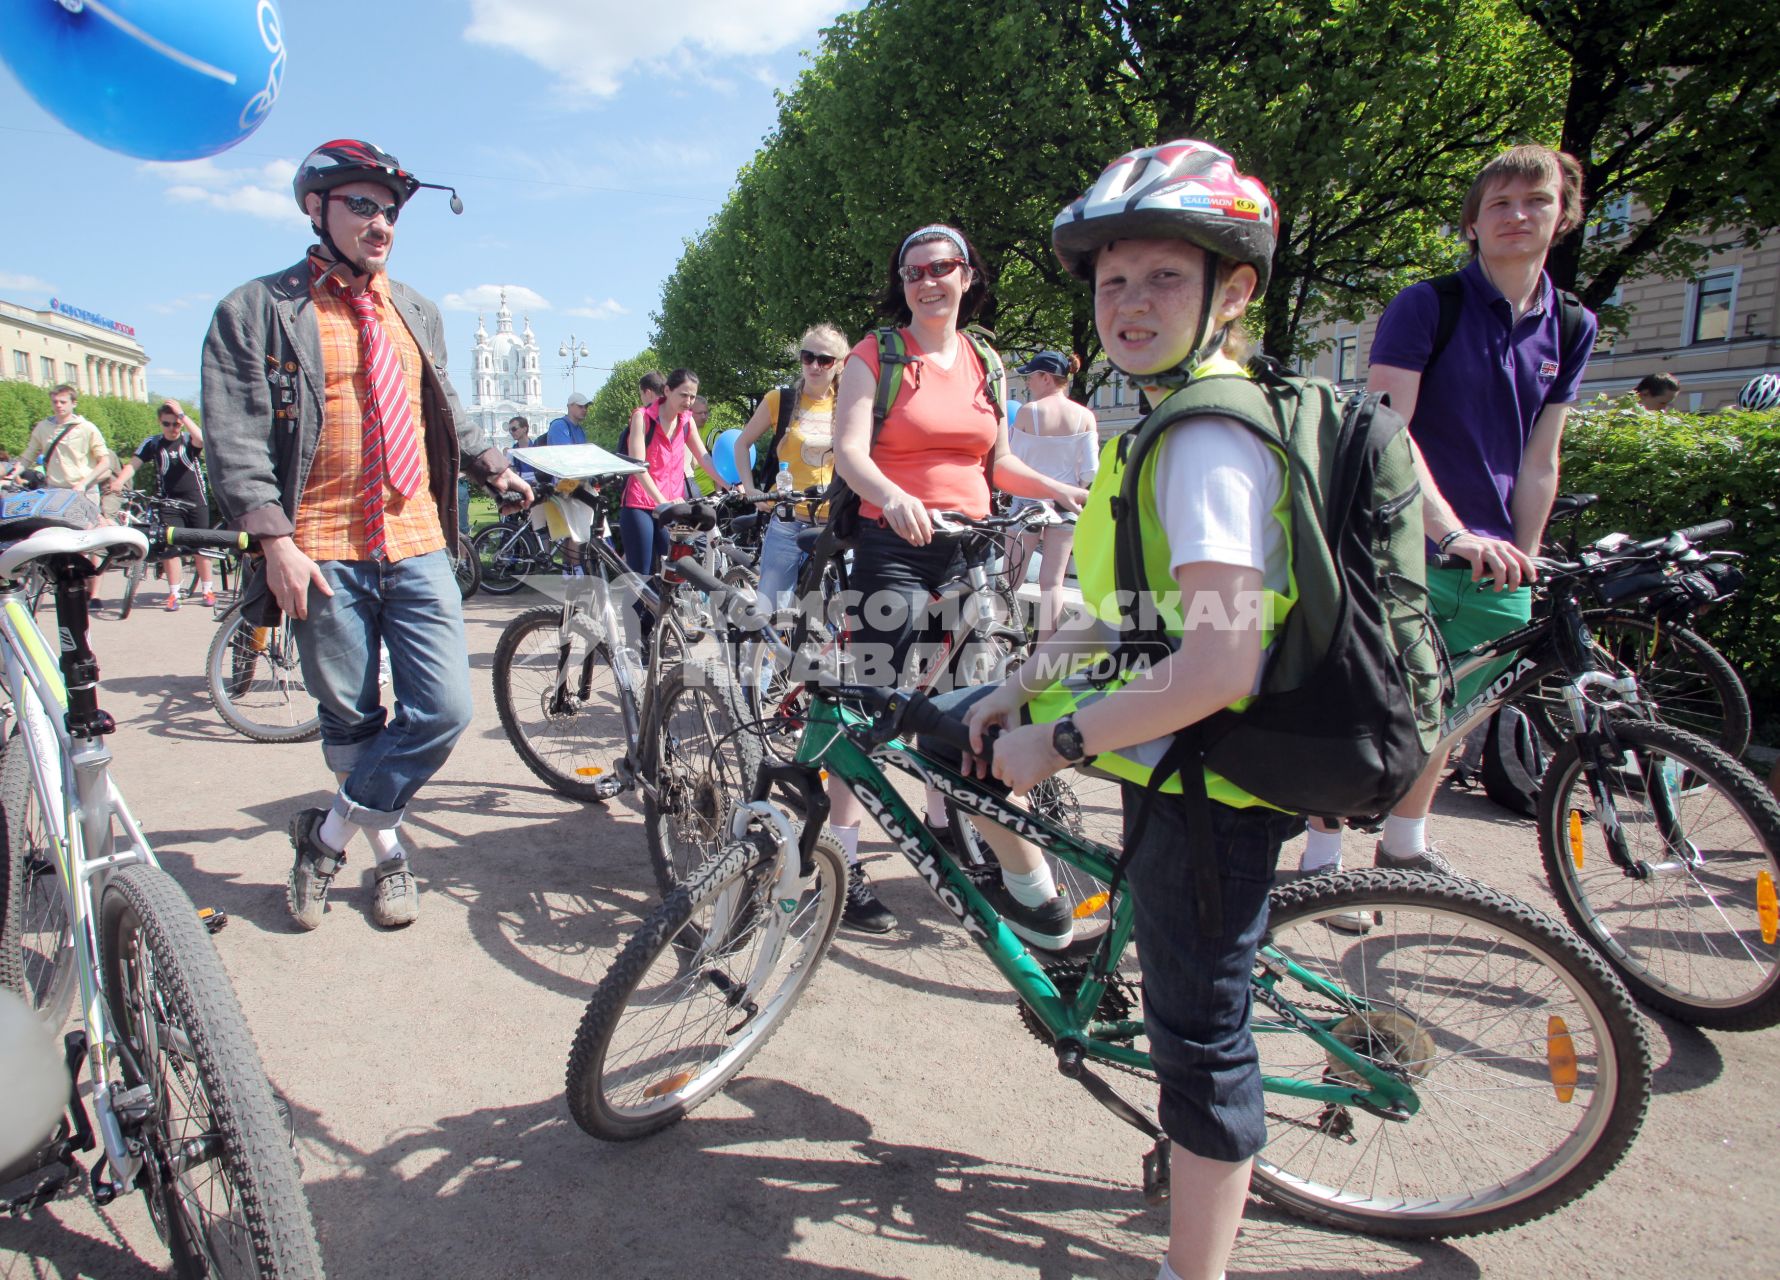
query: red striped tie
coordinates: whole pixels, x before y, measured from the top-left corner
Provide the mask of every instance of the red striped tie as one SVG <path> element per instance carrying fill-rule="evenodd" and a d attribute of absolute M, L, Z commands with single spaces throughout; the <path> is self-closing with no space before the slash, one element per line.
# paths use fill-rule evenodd
<path fill-rule="evenodd" d="M 421 485 L 422 463 L 418 435 L 399 358 L 380 321 L 374 297 L 368 291 L 353 293 L 337 280 L 342 295 L 349 304 L 360 327 L 366 386 L 361 471 L 361 501 L 365 517 L 366 552 L 370 558 L 383 558 L 386 548 L 384 524 L 385 482 L 404 498 L 412 497 Z"/>

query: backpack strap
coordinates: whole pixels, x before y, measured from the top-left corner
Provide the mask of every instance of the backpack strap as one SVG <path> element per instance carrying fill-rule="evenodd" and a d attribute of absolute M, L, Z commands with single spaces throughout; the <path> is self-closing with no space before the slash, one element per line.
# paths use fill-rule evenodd
<path fill-rule="evenodd" d="M 870 444 L 874 446 L 882 430 L 889 411 L 900 391 L 904 367 L 914 362 L 907 352 L 907 345 L 899 329 L 885 326 L 875 331 L 879 360 L 879 370 L 872 408 L 872 431 Z"/>
<path fill-rule="evenodd" d="M 1570 350 L 1580 336 L 1583 328 L 1585 308 L 1579 297 L 1569 290 L 1557 289 L 1554 285 L 1559 313 L 1559 326 L 1560 342 L 1558 382 L 1564 382 Z"/>
<path fill-rule="evenodd" d="M 1431 278 L 1427 282 L 1435 291 L 1439 307 L 1436 328 L 1430 352 L 1421 372 L 1424 377 L 1450 342 L 1456 330 L 1462 303 L 1462 283 L 1459 273 L 1454 272 Z"/>
<path fill-rule="evenodd" d="M 961 332 L 976 352 L 984 370 L 985 391 L 999 420 L 1006 421 L 1006 373 L 1003 361 L 984 333 L 971 326 Z"/>

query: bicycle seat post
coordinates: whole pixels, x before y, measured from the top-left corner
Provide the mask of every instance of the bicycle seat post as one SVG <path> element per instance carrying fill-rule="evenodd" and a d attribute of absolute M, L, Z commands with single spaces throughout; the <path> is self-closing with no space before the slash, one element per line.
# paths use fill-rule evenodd
<path fill-rule="evenodd" d="M 98 571 L 82 556 L 58 556 L 47 565 L 54 579 L 57 622 L 62 640 L 59 662 L 69 703 L 65 723 L 70 737 L 78 741 L 95 740 L 115 731 L 116 721 L 98 706 L 99 666 L 89 643 L 90 616 L 87 583 Z"/>

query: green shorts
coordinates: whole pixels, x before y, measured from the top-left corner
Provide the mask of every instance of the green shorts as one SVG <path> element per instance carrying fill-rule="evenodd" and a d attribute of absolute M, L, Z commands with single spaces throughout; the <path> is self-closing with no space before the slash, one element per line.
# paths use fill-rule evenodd
<path fill-rule="evenodd" d="M 1456 661 L 1465 650 L 1498 638 L 1523 626 L 1531 619 L 1532 589 L 1524 586 L 1512 592 L 1498 592 L 1492 589 L 1478 590 L 1467 569 L 1430 568 L 1426 571 L 1430 610 L 1450 656 Z M 1469 675 L 1457 685 L 1455 706 L 1461 706 L 1509 667 L 1514 659 L 1507 657 Z"/>

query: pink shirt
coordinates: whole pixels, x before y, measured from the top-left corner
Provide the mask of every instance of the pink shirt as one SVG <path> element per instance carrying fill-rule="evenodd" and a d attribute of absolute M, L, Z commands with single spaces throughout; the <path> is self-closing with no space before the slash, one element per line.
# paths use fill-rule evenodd
<path fill-rule="evenodd" d="M 986 389 L 983 365 L 970 341 L 961 336 L 957 341 L 957 355 L 950 369 L 942 369 L 927 359 L 904 367 L 901 385 L 870 455 L 889 480 L 931 510 L 954 510 L 977 519 L 988 515 L 991 504 L 985 463 L 997 440 L 998 419 Z M 880 371 L 876 336 L 861 341 L 851 352 L 876 374 Z M 881 517 L 882 509 L 862 499 L 860 510 L 865 519 Z M 910 356 L 922 354 L 908 329 L 902 334 Z"/>
<path fill-rule="evenodd" d="M 697 428 L 690 412 L 683 413 L 671 430 L 660 425 L 658 404 L 644 410 L 646 422 L 645 433 L 649 440 L 644 463 L 665 503 L 682 501 L 686 493 L 685 463 L 687 433 Z M 639 478 L 634 475 L 627 481 L 622 506 L 629 508 L 652 509 L 655 505 L 650 499 Z"/>

